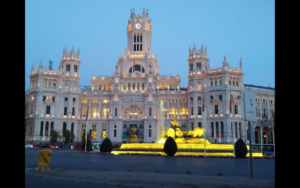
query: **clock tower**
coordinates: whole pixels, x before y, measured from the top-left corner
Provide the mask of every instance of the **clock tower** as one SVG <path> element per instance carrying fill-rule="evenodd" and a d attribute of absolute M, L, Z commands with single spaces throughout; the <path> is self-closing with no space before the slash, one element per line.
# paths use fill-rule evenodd
<path fill-rule="evenodd" d="M 138 15 L 135 14 L 134 10 L 135 9 L 131 10 L 130 16 L 130 20 L 128 20 L 127 31 L 127 49 L 130 53 L 132 55 L 142 55 L 151 54 L 151 44 L 152 30 L 151 19 L 149 19 L 149 15 L 148 10 L 147 8 L 145 13 L 145 8 L 143 8 L 142 16 Z"/>

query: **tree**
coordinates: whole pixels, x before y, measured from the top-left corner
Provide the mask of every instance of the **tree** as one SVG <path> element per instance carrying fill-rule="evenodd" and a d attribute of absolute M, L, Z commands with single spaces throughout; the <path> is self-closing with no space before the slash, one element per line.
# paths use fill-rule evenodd
<path fill-rule="evenodd" d="M 50 142 L 53 146 L 53 144 L 57 143 L 58 134 L 57 131 L 53 130 L 51 130 L 50 135 Z"/>
<path fill-rule="evenodd" d="M 65 138 L 64 143 L 73 143 L 75 137 L 74 133 L 72 133 L 68 130 L 65 131 L 65 137 L 64 135 Z"/>
<path fill-rule="evenodd" d="M 111 152 L 113 148 L 111 140 L 109 138 L 105 138 L 101 144 L 100 147 L 100 151 L 103 152 L 109 152 L 110 153 Z"/>
<path fill-rule="evenodd" d="M 86 139 L 85 132 L 84 130 L 81 138 L 82 138 L 81 146 L 82 145 L 81 147 L 83 152 L 85 149 L 85 143 Z M 91 151 L 92 149 L 92 145 L 90 140 L 87 140 L 87 147 L 86 151 Z"/>
<path fill-rule="evenodd" d="M 164 152 L 169 156 L 174 156 L 177 151 L 177 145 L 175 141 L 172 137 L 168 137 L 166 141 L 165 140 L 164 148 Z"/>
<path fill-rule="evenodd" d="M 247 151 L 248 153 L 247 148 L 243 140 L 241 139 L 239 139 L 235 144 L 235 152 L 236 158 L 246 158 L 247 153 Z"/>

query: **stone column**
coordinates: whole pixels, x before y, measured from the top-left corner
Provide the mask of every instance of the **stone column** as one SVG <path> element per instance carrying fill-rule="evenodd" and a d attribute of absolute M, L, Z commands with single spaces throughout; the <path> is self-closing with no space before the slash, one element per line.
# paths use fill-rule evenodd
<path fill-rule="evenodd" d="M 168 96 L 167 98 L 167 119 L 171 118 L 173 117 L 169 117 L 169 107 L 170 109 L 169 102 L 170 98 Z"/>
<path fill-rule="evenodd" d="M 180 107 L 179 100 L 181 99 L 177 98 L 176 101 L 177 99 L 177 117 L 179 120 L 180 116 Z"/>
<path fill-rule="evenodd" d="M 216 133 L 216 122 L 214 122 L 214 133 L 213 137 L 216 138 L 217 134 Z"/>

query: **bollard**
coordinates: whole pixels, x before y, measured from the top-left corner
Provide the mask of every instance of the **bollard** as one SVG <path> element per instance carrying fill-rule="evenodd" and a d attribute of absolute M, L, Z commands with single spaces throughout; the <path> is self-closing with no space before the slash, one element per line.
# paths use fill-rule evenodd
<path fill-rule="evenodd" d="M 44 171 L 45 167 L 45 165 L 50 172 L 49 166 L 48 168 L 51 156 L 52 150 L 40 150 L 39 153 L 39 165 L 36 170 L 38 170 L 40 166 L 41 168 L 42 166 L 42 172 Z"/>

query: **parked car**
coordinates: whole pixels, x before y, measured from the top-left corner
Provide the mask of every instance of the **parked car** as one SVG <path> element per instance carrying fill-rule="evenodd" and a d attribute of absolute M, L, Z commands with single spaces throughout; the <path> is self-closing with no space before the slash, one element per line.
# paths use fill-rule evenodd
<path fill-rule="evenodd" d="M 92 143 L 92 151 L 96 151 L 94 150 L 99 151 L 100 151 L 100 147 L 101 143 Z"/>
<path fill-rule="evenodd" d="M 39 146 L 41 147 L 39 148 L 52 148 L 52 144 L 43 144 Z"/>
<path fill-rule="evenodd" d="M 33 145 L 28 143 L 25 143 L 25 148 L 33 148 Z"/>

